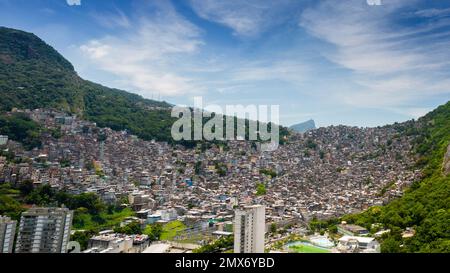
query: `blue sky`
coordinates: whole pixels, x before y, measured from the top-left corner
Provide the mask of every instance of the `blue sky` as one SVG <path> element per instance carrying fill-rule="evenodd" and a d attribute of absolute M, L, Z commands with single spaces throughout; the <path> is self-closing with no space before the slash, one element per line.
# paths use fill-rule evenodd
<path fill-rule="evenodd" d="M 217 1 L 213 0 L 130 0 L 0 0 L 0 25 L 17 28 L 37 34 L 72 62 L 81 77 L 109 86 L 124 89 L 151 98 L 159 97 L 172 103 L 192 105 L 194 96 L 203 96 L 204 103 L 224 104 L 279 104 L 282 125 L 289 125 L 313 118 L 319 126 L 343 124 L 361 126 L 374 126 L 416 118 L 450 99 L 450 0 L 381 0 L 381 5 L 369 5 L 367 0 L 279 0 L 275 1 L 257 0 L 242 1 L 238 0 Z"/>

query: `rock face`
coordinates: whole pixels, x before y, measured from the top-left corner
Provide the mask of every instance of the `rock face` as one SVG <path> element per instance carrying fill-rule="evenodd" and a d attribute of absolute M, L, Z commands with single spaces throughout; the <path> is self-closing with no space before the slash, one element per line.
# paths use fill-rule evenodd
<path fill-rule="evenodd" d="M 293 125 L 289 128 L 295 131 L 300 133 L 304 133 L 310 130 L 316 129 L 315 123 L 314 120 L 308 120 L 308 121 L 301 123 Z"/>
<path fill-rule="evenodd" d="M 446 153 L 444 157 L 443 167 L 443 171 L 445 175 L 449 175 L 450 173 L 450 145 L 449 145 Z"/>

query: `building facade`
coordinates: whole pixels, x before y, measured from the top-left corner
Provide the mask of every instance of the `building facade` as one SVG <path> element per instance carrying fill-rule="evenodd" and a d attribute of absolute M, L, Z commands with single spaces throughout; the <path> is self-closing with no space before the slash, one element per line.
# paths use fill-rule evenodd
<path fill-rule="evenodd" d="M 73 216 L 73 212 L 66 208 L 37 208 L 33 207 L 22 214 L 19 228 L 19 232 L 16 244 L 16 253 L 67 253 L 67 247 L 70 237 L 70 232 Z"/>
<path fill-rule="evenodd" d="M 2 145 L 6 145 L 8 141 L 8 136 L 2 135 L 0 135 L 0 146 Z"/>
<path fill-rule="evenodd" d="M 247 206 L 242 210 L 238 210 L 235 212 L 234 233 L 234 253 L 264 253 L 265 225 L 265 206 L 259 205 L 255 205 L 253 206 Z"/>
<path fill-rule="evenodd" d="M 12 253 L 17 221 L 12 220 L 8 217 L 6 217 L 0 216 L 0 253 Z"/>
<path fill-rule="evenodd" d="M 380 253 L 380 245 L 378 241 L 374 238 L 368 237 L 353 236 L 345 235 L 339 239 L 339 242 L 337 248 L 340 252 L 347 253 L 351 252 L 352 253 L 360 252 L 365 253 Z"/>
<path fill-rule="evenodd" d="M 364 236 L 368 235 L 369 231 L 363 227 L 357 225 L 347 224 L 345 222 L 336 226 L 339 234 L 351 236 Z"/>

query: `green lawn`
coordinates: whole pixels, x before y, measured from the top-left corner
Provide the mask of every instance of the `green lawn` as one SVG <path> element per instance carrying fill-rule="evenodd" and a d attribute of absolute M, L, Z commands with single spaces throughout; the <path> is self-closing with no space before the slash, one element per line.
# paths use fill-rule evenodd
<path fill-rule="evenodd" d="M 160 238 L 162 240 L 169 240 L 167 241 L 173 240 L 177 233 L 178 232 L 183 230 L 187 228 L 186 227 L 182 222 L 178 221 L 173 221 L 168 223 L 163 226 L 163 231 Z"/>
<path fill-rule="evenodd" d="M 114 213 L 110 214 L 104 212 L 100 213 L 99 217 L 95 217 L 87 213 L 76 213 L 73 225 L 74 229 L 83 230 L 100 229 L 100 230 L 109 228 L 113 228 L 118 225 L 126 218 L 131 216 L 135 216 L 135 214 L 130 208 L 126 208 L 119 212 L 115 211 Z"/>
<path fill-rule="evenodd" d="M 293 250 L 297 253 L 329 253 L 331 252 L 327 250 L 322 248 L 316 247 L 312 245 L 305 245 L 302 244 L 298 245 L 290 246 L 289 248 Z"/>

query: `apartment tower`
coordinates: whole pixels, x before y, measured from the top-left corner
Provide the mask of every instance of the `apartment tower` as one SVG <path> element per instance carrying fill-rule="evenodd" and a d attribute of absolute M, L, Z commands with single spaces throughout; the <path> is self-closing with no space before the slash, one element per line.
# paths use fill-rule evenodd
<path fill-rule="evenodd" d="M 73 216 L 73 212 L 66 208 L 41 208 L 33 207 L 22 214 L 19 228 L 19 232 L 16 244 L 16 253 L 67 253 L 67 247 L 70 237 L 70 232 Z"/>
<path fill-rule="evenodd" d="M 17 222 L 17 221 L 12 220 L 8 217 L 4 217 L 0 215 L 0 253 L 12 253 L 13 249 L 13 245 L 14 241 Z"/>
<path fill-rule="evenodd" d="M 234 253 L 264 253 L 265 225 L 265 206 L 261 205 L 254 205 L 252 206 L 247 206 L 240 210 L 236 210 L 235 214 L 234 233 Z"/>

